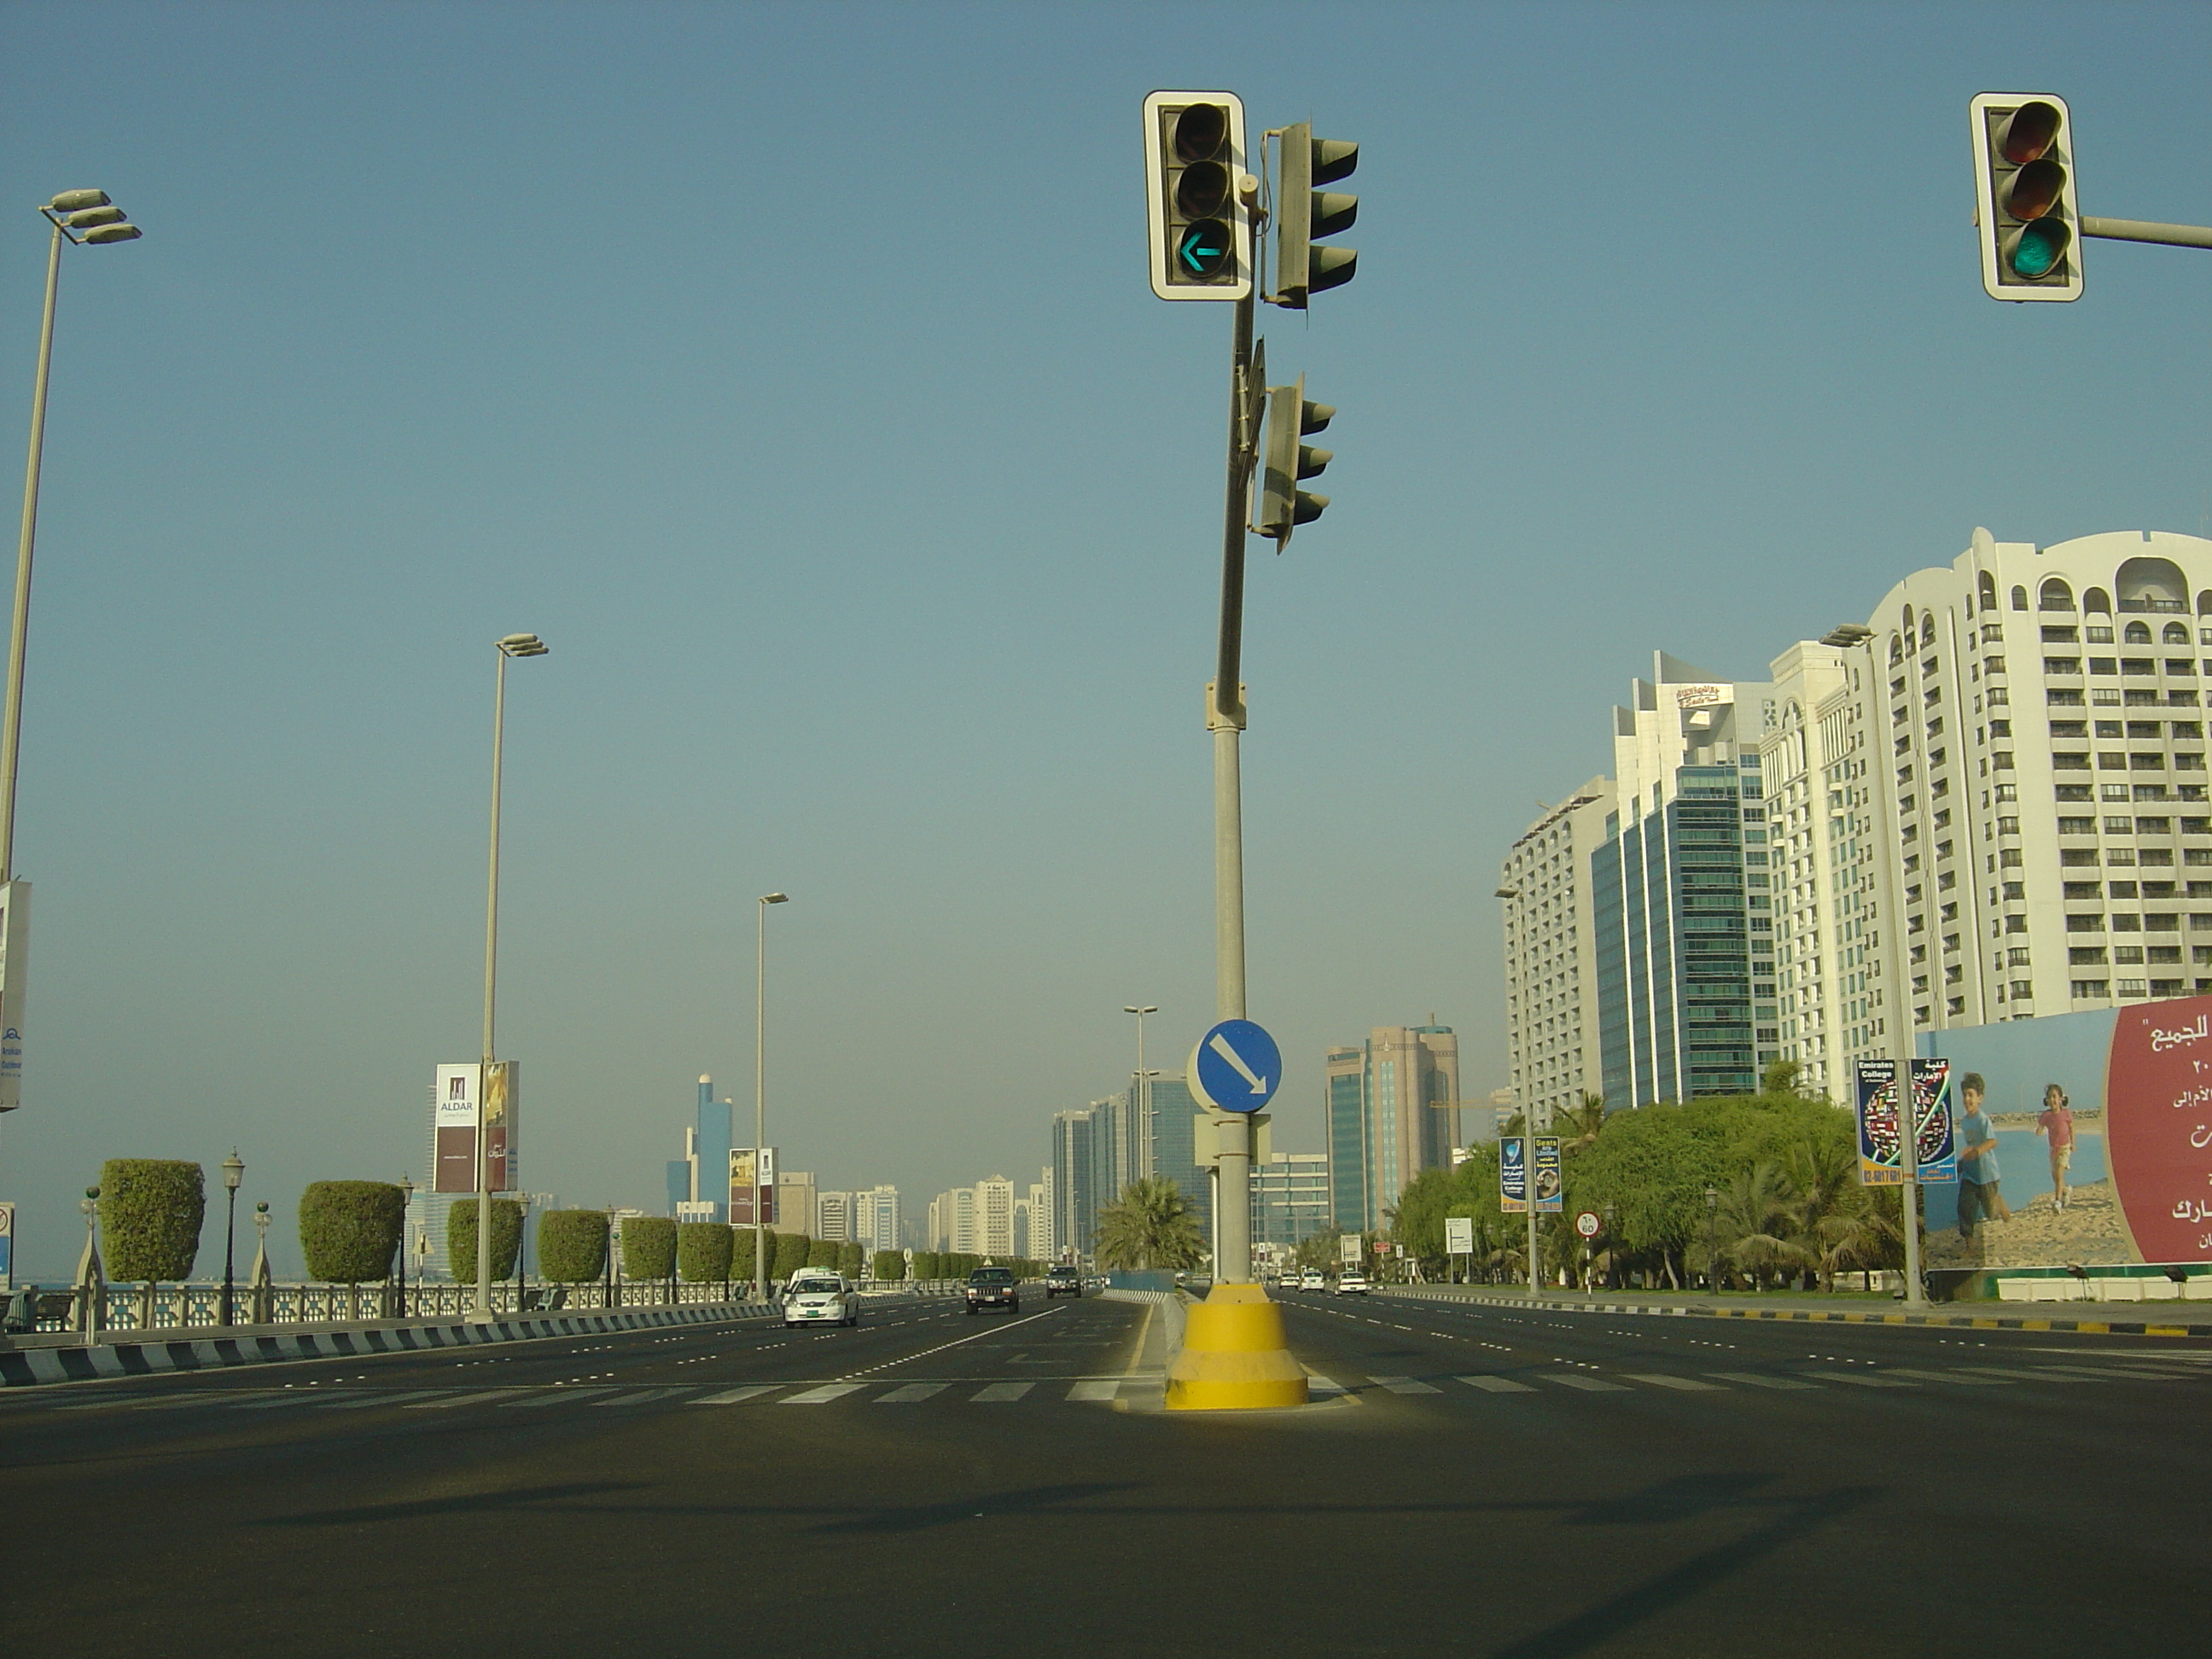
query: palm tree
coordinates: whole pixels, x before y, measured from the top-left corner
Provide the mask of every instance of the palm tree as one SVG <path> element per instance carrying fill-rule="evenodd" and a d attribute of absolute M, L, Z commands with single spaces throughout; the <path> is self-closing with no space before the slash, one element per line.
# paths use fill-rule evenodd
<path fill-rule="evenodd" d="M 1563 1153 L 1586 1150 L 1595 1144 L 1606 1121 L 1605 1099 L 1602 1095 L 1584 1091 L 1578 1105 L 1562 1113 L 1554 1127 L 1561 1135 Z"/>
<path fill-rule="evenodd" d="M 1176 1182 L 1166 1176 L 1150 1176 L 1132 1182 L 1117 1200 L 1100 1212 L 1096 1254 L 1102 1267 L 1123 1269 L 1186 1268 L 1198 1265 L 1204 1252 L 1196 1215 Z"/>
<path fill-rule="evenodd" d="M 1717 1215 L 1722 1254 L 1753 1275 L 1807 1264 L 1814 1256 L 1803 1242 L 1790 1205 L 1796 1193 L 1779 1164 L 1764 1158 L 1740 1172 L 1723 1191 Z"/>

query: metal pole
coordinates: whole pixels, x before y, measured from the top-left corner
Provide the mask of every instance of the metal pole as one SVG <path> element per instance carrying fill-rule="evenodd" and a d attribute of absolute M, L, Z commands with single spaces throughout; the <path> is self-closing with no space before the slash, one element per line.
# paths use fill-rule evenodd
<path fill-rule="evenodd" d="M 507 657 L 504 648 L 496 648 L 495 733 L 491 790 L 482 1061 L 477 1096 L 477 1247 L 476 1316 L 486 1320 L 490 1316 L 491 1203 L 488 1108 L 495 1054 L 495 971 L 503 732 L 504 670 Z"/>
<path fill-rule="evenodd" d="M 220 1323 L 228 1328 L 234 1323 L 234 1243 L 235 1204 L 238 1190 L 234 1186 L 228 1190 L 228 1200 L 225 1271 Z"/>
<path fill-rule="evenodd" d="M 15 588 L 4 712 L 0 717 L 0 883 L 13 878 L 12 846 L 15 824 L 21 705 L 36 519 L 61 247 L 64 239 L 59 223 L 55 224 L 51 240 L 40 342 L 35 367 L 33 398 Z"/>
<path fill-rule="evenodd" d="M 1220 611 L 1217 670 L 1207 715 L 1214 748 L 1217 1018 L 1246 1018 L 1247 999 L 1239 739 L 1247 720 L 1240 675 L 1248 489 L 1253 453 L 1249 428 L 1254 302 L 1250 295 L 1235 303 Z M 1251 1283 L 1249 1222 L 1250 1124 L 1249 1114 L 1229 1113 L 1219 1128 L 1219 1176 L 1215 1218 L 1219 1240 L 1214 1270 L 1217 1283 Z"/>
<path fill-rule="evenodd" d="M 2086 238 L 2125 240 L 2143 243 L 2212 249 L 2212 228 L 2082 216 L 2081 222 L 2081 234 Z"/>
<path fill-rule="evenodd" d="M 767 1302 L 767 1265 L 763 1260 L 765 1231 L 762 1194 L 764 1146 L 764 951 L 766 900 L 763 896 L 757 905 L 756 1057 L 755 1075 L 756 1132 L 751 1182 L 751 1205 L 755 1217 L 755 1248 L 754 1302 L 759 1305 Z"/>

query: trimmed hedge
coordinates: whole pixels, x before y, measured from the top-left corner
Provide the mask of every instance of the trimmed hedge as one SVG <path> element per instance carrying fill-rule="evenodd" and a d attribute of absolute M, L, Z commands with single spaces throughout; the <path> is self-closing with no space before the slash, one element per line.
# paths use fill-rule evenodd
<path fill-rule="evenodd" d="M 605 1272 L 608 1260 L 608 1216 L 605 1211 L 585 1209 L 547 1211 L 539 1224 L 540 1273 L 548 1282 L 573 1285 L 599 1280 Z"/>
<path fill-rule="evenodd" d="M 675 1272 L 677 1224 L 668 1218 L 625 1216 L 621 1228 L 622 1264 L 625 1278 L 635 1280 L 655 1280 L 669 1279 Z"/>
<path fill-rule="evenodd" d="M 881 1250 L 874 1254 L 872 1278 L 878 1281 L 890 1282 L 902 1280 L 905 1275 L 906 1262 L 902 1252 L 896 1250 Z"/>
<path fill-rule="evenodd" d="M 833 1269 L 837 1267 L 841 1254 L 841 1246 L 835 1241 L 816 1240 L 811 1243 L 806 1264 L 810 1267 Z"/>
<path fill-rule="evenodd" d="M 836 1265 L 841 1274 L 848 1279 L 856 1281 L 861 1278 L 866 1261 L 866 1254 L 860 1243 L 849 1242 L 839 1246 Z"/>
<path fill-rule="evenodd" d="M 189 1276 L 196 1261 L 205 1206 L 204 1172 L 199 1164 L 185 1161 L 121 1158 L 104 1162 L 100 1180 L 98 1206 L 106 1273 L 112 1279 L 147 1283 L 182 1280 Z"/>
<path fill-rule="evenodd" d="M 310 1182 L 303 1191 L 299 1208 L 299 1235 L 308 1278 L 327 1283 L 356 1285 L 389 1279 L 404 1224 L 405 1194 L 398 1185 L 376 1181 L 325 1181 Z"/>
<path fill-rule="evenodd" d="M 477 1198 L 471 1196 L 454 1200 L 448 1212 L 447 1255 L 449 1270 L 456 1282 L 472 1283 L 476 1280 L 477 1255 Z M 496 1282 L 514 1274 L 521 1235 L 523 1206 L 516 1200 L 495 1197 L 492 1214 L 490 1278 Z"/>
<path fill-rule="evenodd" d="M 689 1222 L 679 1224 L 677 1234 L 677 1260 L 680 1276 L 687 1283 L 720 1283 L 730 1278 L 733 1251 L 733 1236 L 729 1225 L 717 1222 Z"/>
<path fill-rule="evenodd" d="M 777 1235 L 770 1278 L 779 1280 L 787 1280 L 793 1273 L 811 1264 L 812 1240 L 805 1234 Z"/>
<path fill-rule="evenodd" d="M 750 1226 L 740 1225 L 733 1228 L 733 1248 L 731 1273 L 732 1278 L 750 1281 L 754 1276 L 754 1231 Z M 763 1234 L 766 1261 L 773 1266 L 779 1241 L 774 1229 L 764 1229 Z"/>

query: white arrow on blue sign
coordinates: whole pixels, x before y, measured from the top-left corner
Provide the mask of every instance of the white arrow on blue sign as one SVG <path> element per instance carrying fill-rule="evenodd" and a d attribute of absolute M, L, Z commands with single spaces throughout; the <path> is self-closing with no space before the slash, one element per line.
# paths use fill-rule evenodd
<path fill-rule="evenodd" d="M 1233 1019 L 1218 1022 L 1200 1038 L 1193 1053 L 1188 1072 L 1193 1093 L 1201 1104 L 1223 1110 L 1248 1113 L 1261 1110 L 1279 1086 L 1282 1073 L 1279 1048 L 1265 1029 L 1249 1020 Z"/>

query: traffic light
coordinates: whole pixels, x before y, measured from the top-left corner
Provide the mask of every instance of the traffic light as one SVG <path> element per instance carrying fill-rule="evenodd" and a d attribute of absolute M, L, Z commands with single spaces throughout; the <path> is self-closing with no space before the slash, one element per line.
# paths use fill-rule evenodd
<path fill-rule="evenodd" d="M 1977 193 L 1977 217 L 1984 287 L 1991 298 L 2006 301 L 2073 301 L 2081 295 L 2081 220 L 2075 195 L 2069 114 L 2063 100 L 2051 94 L 1984 94 L 1973 98 L 1970 106 Z"/>
<path fill-rule="evenodd" d="M 1312 246 L 1313 240 L 1347 230 L 1357 220 L 1357 196 L 1318 191 L 1313 186 L 1342 180 L 1357 170 L 1358 145 L 1352 142 L 1312 138 L 1310 124 L 1300 123 L 1282 130 L 1278 186 L 1274 199 L 1276 250 L 1273 279 L 1276 291 L 1266 295 L 1269 302 L 1288 308 L 1306 309 L 1309 295 L 1347 283 L 1356 274 L 1357 251 L 1352 248 Z"/>
<path fill-rule="evenodd" d="M 1228 92 L 1153 92 L 1144 106 L 1151 283 L 1157 296 L 1170 301 L 1240 301 L 1251 294 L 1251 210 L 1247 191 L 1244 115 L 1241 100 Z"/>
<path fill-rule="evenodd" d="M 1328 507 L 1330 498 L 1302 491 L 1298 483 L 1323 471 L 1333 458 L 1331 451 L 1305 446 L 1300 441 L 1304 436 L 1326 429 L 1336 411 L 1334 407 L 1304 400 L 1303 375 L 1294 386 L 1269 388 L 1257 529 L 1277 541 L 1279 553 L 1287 544 L 1296 526 L 1316 521 Z"/>

